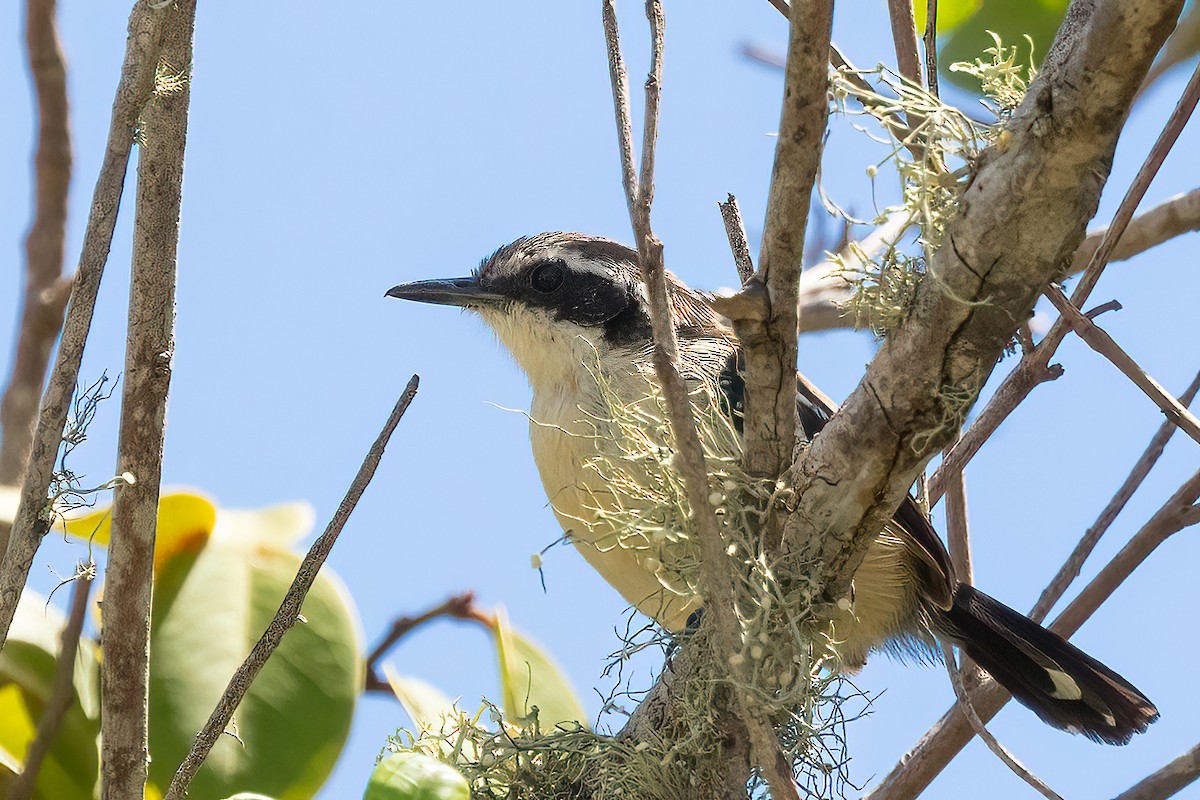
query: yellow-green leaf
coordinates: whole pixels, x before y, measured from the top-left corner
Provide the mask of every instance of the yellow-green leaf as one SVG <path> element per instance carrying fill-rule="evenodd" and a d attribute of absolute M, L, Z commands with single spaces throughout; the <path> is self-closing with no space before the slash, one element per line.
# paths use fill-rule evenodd
<path fill-rule="evenodd" d="M 376 766 L 370 777 L 363 800 L 469 800 L 470 794 L 467 780 L 452 768 L 429 756 L 410 752 L 398 752 L 385 755 Z"/>
<path fill-rule="evenodd" d="M 170 559 L 180 552 L 197 552 L 202 549 L 213 531 L 217 518 L 217 508 L 209 498 L 196 492 L 172 492 L 160 496 L 155 542 L 155 568 L 156 572 Z M 111 537 L 111 506 L 104 506 L 83 514 L 69 517 L 63 521 L 62 526 L 68 534 L 107 548 Z"/>
<path fill-rule="evenodd" d="M 438 730 L 446 717 L 455 715 L 454 702 L 440 690 L 430 684 L 415 677 L 398 675 L 390 665 L 384 665 L 385 677 L 394 694 L 412 721 L 419 727 L 423 726 Z"/>
<path fill-rule="evenodd" d="M 539 645 L 510 627 L 503 612 L 498 612 L 494 617 L 492 629 L 497 649 L 505 712 L 508 720 L 517 724 L 533 715 L 536 707 L 538 722 L 543 730 L 552 729 L 560 723 L 577 723 L 586 727 L 586 715 L 570 683 L 558 665 Z"/>

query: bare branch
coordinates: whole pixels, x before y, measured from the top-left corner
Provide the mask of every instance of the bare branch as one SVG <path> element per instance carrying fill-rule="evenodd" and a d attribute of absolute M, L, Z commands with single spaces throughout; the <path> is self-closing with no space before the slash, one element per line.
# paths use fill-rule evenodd
<path fill-rule="evenodd" d="M 2 647 L 35 554 L 52 521 L 48 492 L 66 419 L 90 325 L 98 289 L 111 243 L 138 114 L 152 94 L 160 44 L 162 23 L 169 10 L 147 2 L 137 2 L 131 13 L 125 58 L 115 100 L 105 155 L 95 190 L 57 357 L 40 409 L 37 427 L 21 490 L 21 500 L 0 571 L 0 643 Z"/>
<path fill-rule="evenodd" d="M 1078 575 L 1083 564 L 1101 538 L 1140 486 L 1165 449 L 1167 443 L 1178 427 L 1168 419 L 1160 427 L 1122 485 L 1100 514 L 1096 521 L 1085 533 L 1063 565 L 1047 587 L 1042 592 L 1029 615 L 1035 621 L 1042 621 Z M 1200 371 L 1180 398 L 1180 402 L 1188 406 L 1200 390 Z"/>
<path fill-rule="evenodd" d="M 1174 795 L 1195 781 L 1200 777 L 1200 743 L 1180 756 L 1120 794 L 1113 800 L 1164 800 Z"/>
<path fill-rule="evenodd" d="M 915 85 L 920 86 L 922 82 L 913 6 L 913 0 L 888 0 L 889 15 L 899 74 Z"/>
<path fill-rule="evenodd" d="M 376 471 L 390 437 L 416 394 L 420 380 L 415 374 L 409 381 L 386 421 L 381 432 L 371 447 L 344 497 L 325 530 L 314 542 L 306 554 L 277 612 L 258 641 L 234 674 L 205 725 L 197 734 L 187 755 L 176 771 L 164 796 L 164 800 L 182 800 L 191 781 L 220 736 L 258 673 L 299 617 L 306 596 L 342 530 Z"/>
<path fill-rule="evenodd" d="M 26 751 L 23 769 L 10 788 L 8 800 L 27 800 L 33 797 L 37 777 L 43 762 L 76 695 L 74 681 L 76 656 L 83 626 L 86 619 L 92 578 L 81 573 L 75 577 L 69 614 L 61 635 L 59 652 L 56 661 L 54 680 L 50 696 L 41 714 L 36 735 Z"/>
<path fill-rule="evenodd" d="M 758 272 L 746 285 L 744 293 L 763 302 L 763 313 L 729 317 L 745 351 L 746 396 L 743 441 L 743 464 L 750 475 L 777 478 L 791 462 L 796 438 L 796 383 L 799 282 L 812 189 L 819 166 L 828 112 L 828 57 L 832 19 L 832 0 L 793 0 L 790 9 L 789 44 L 785 71 L 784 100 Z M 722 311 L 736 309 L 731 304 Z"/>
<path fill-rule="evenodd" d="M 378 663 L 398 641 L 418 627 L 441 616 L 458 619 L 486 620 L 486 615 L 475 606 L 474 592 L 467 591 L 449 598 L 442 603 L 415 616 L 402 616 L 393 621 L 389 631 L 380 641 L 367 657 L 365 665 L 365 691 L 385 692 L 394 696 L 390 684 L 378 675 Z"/>
<path fill-rule="evenodd" d="M 1197 521 L 1190 509 L 1200 495 L 1200 472 L 1196 472 L 1174 494 L 1099 573 L 1049 628 L 1065 638 L 1069 638 L 1161 543 L 1178 531 Z M 918 796 L 974 736 L 974 732 L 957 702 L 937 722 L 863 800 L 907 800 Z M 988 681 L 971 694 L 971 701 L 983 722 L 991 719 L 1012 697 L 993 681 Z"/>
<path fill-rule="evenodd" d="M 745 284 L 754 274 L 754 269 L 751 255 L 749 249 L 747 236 L 744 224 L 737 201 L 733 194 L 729 194 L 726 201 L 718 204 L 741 284 Z"/>
<path fill-rule="evenodd" d="M 101 791 L 103 798 L 137 797 L 144 793 L 148 764 L 149 643 L 154 551 L 166 409 L 174 349 L 174 311 L 178 236 L 189 103 L 195 0 L 179 0 L 162 8 L 162 36 L 153 95 L 139 114 L 140 133 L 127 340 L 116 474 L 132 474 L 134 481 L 118 486 L 114 494 L 101 645 L 103 649 L 101 707 Z"/>
<path fill-rule="evenodd" d="M 986 150 L 946 232 L 946 244 L 931 255 L 927 271 L 936 278 L 919 284 L 910 316 L 887 340 L 869 366 L 862 382 L 796 464 L 794 485 L 800 500 L 784 534 L 797 559 L 820 566 L 813 578 L 830 603 L 845 596 L 867 545 L 894 511 L 931 455 L 943 447 L 957 429 L 1020 322 L 1027 318 L 1040 290 L 1081 243 L 1086 222 L 1094 215 L 1120 127 L 1112 121 L 1124 119 L 1137 86 L 1180 11 L 1179 0 L 1158 0 L 1116 10 L 1107 3 L 1088 15 L 1086 2 L 1069 18 L 1009 126 L 1006 147 Z M 1012 230 L 1038 230 L 1038 235 L 1013 239 Z"/>
<path fill-rule="evenodd" d="M 946 492 L 946 523 L 948 547 L 957 580 L 973 585 L 973 573 L 971 557 L 965 475 L 965 471 L 960 470 L 951 477 Z"/>
<path fill-rule="evenodd" d="M 1090 317 L 1082 313 L 1062 292 L 1057 286 L 1052 284 L 1044 293 L 1078 335 L 1094 350 L 1107 358 L 1157 405 L 1167 418 L 1200 443 L 1200 421 L 1183 405 L 1150 376 L 1113 340 L 1109 334 L 1094 323 Z"/>
<path fill-rule="evenodd" d="M 35 216 L 26 240 L 26 265 L 24 298 L 11 375 L 0 406 L 0 484 L 16 484 L 21 478 L 29 455 L 40 396 L 54 341 L 61 328 L 70 282 L 61 280 L 67 211 L 67 195 L 71 171 L 71 149 L 66 88 L 66 66 L 57 33 L 55 17 L 56 0 L 26 0 L 26 45 L 37 102 L 38 132 L 35 160 Z M 7 541 L 7 532 L 0 541 L 0 557 Z"/>
<path fill-rule="evenodd" d="M 936 25 L 938 9 L 938 0 L 927 0 L 927 9 L 926 24 L 923 39 L 925 54 L 925 65 L 926 89 L 934 98 L 939 96 L 937 52 L 937 33 Z"/>
<path fill-rule="evenodd" d="M 985 724 L 976 711 L 968 695 L 959 669 L 955 662 L 954 648 L 950 645 L 942 642 L 943 660 L 950 678 L 960 708 L 965 714 L 975 734 L 981 738 L 992 752 L 1015 774 L 1049 800 L 1062 800 L 1061 796 L 1056 793 L 1038 777 L 1016 759 L 987 729 Z"/>
<path fill-rule="evenodd" d="M 614 0 L 603 0 L 602 12 L 625 185 L 632 224 L 636 235 L 640 266 L 649 297 L 654 344 L 653 359 L 656 374 L 665 398 L 678 453 L 678 465 L 699 533 L 703 572 L 701 576 L 707 611 L 706 619 L 714 631 L 717 657 L 735 652 L 738 628 L 734 610 L 732 579 L 717 521 L 708 499 L 710 483 L 684 380 L 678 369 L 678 344 L 667 291 L 662 244 L 653 233 L 650 219 L 653 191 L 653 165 L 661 70 L 663 18 L 659 0 L 648 0 L 646 7 L 652 33 L 652 63 L 646 86 L 646 118 L 640 181 L 631 180 L 633 154 L 624 131 L 628 124 L 628 83 L 620 47 Z M 789 770 L 781 772 L 782 754 L 770 722 L 738 691 L 740 718 L 750 742 L 753 758 L 777 798 L 798 798 Z M 727 761 L 724 794 L 744 785 L 748 769 Z M 637 727 L 632 720 L 625 733 L 636 736 Z"/>

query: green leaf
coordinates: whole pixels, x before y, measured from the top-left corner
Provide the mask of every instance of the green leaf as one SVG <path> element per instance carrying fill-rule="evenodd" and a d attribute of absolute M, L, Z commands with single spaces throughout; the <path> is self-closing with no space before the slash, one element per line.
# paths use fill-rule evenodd
<path fill-rule="evenodd" d="M 218 511 L 212 532 L 199 551 L 183 547 L 159 567 L 156 578 L 151 639 L 150 714 L 151 781 L 165 787 L 233 673 L 272 619 L 302 559 L 281 545 L 302 536 L 312 517 L 293 506 L 250 512 Z M 327 568 L 319 574 L 302 608 L 302 618 L 287 634 L 250 689 L 225 736 L 218 741 L 191 786 L 188 800 L 216 800 L 242 790 L 290 800 L 313 797 L 330 773 L 346 740 L 363 675 L 361 639 L 353 606 L 340 582 Z"/>
<path fill-rule="evenodd" d="M 17 772 L 36 733 L 37 725 L 53 690 L 59 634 L 63 625 L 62 613 L 47 605 L 44 598 L 27 591 L 18 603 L 9 637 L 0 656 L 0 786 L 5 795 L 8 778 Z M 49 752 L 39 770 L 34 792 L 34 800 L 92 800 L 99 773 L 98 720 L 86 713 L 79 694 L 95 709 L 94 684 L 96 665 L 94 649 L 81 643 L 75 672 L 77 696 L 70 705 Z"/>
<path fill-rule="evenodd" d="M 429 756 L 408 752 L 398 752 L 385 755 L 378 763 L 371 775 L 364 796 L 364 800 L 470 800 L 469 786 L 465 778 L 452 768 Z"/>
<path fill-rule="evenodd" d="M 570 683 L 558 665 L 539 645 L 510 627 L 503 613 L 497 613 L 494 618 L 492 629 L 497 649 L 505 712 L 510 721 L 517 723 L 530 717 L 536 707 L 538 722 L 543 730 L 550 730 L 560 723 L 578 723 L 587 728 L 586 715 Z"/>
<path fill-rule="evenodd" d="M 994 44 L 990 32 L 997 34 L 1005 46 L 1018 48 L 1018 63 L 1029 63 L 1030 51 L 1026 36 L 1032 38 L 1034 63 L 1038 65 L 1045 56 L 1064 17 L 1069 0 L 985 0 L 978 12 L 959 25 L 939 49 L 939 62 L 942 72 L 954 83 L 975 93 L 979 92 L 978 81 L 960 73 L 948 72 L 949 65 L 956 62 L 971 61 L 981 56 L 984 50 Z"/>

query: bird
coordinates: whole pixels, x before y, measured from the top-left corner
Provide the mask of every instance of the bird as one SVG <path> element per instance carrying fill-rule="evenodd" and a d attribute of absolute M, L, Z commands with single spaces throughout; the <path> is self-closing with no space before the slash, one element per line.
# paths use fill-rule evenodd
<path fill-rule="evenodd" d="M 613 544 L 597 513 L 598 497 L 612 496 L 602 472 L 585 466 L 604 442 L 595 435 L 594 420 L 604 413 L 606 400 L 597 387 L 597 373 L 622 402 L 634 402 L 653 378 L 650 304 L 635 250 L 611 239 L 567 232 L 549 232 L 520 238 L 494 251 L 468 276 L 417 281 L 391 287 L 387 297 L 457 307 L 476 313 L 512 355 L 531 385 L 530 436 L 535 462 L 552 509 L 571 542 L 598 573 L 633 606 L 669 631 L 683 631 L 703 604 L 701 597 L 665 591 L 655 560 Z M 873 651 L 933 653 L 939 639 L 954 644 L 1049 726 L 1119 746 L 1157 720 L 1160 713 L 1144 694 L 1114 671 L 1019 612 L 957 578 L 942 539 L 911 496 L 906 496 L 890 521 L 869 546 L 853 577 L 852 602 L 838 604 L 833 621 L 841 669 L 855 671 Z M 737 426 L 745 392 L 742 349 L 728 324 L 703 296 L 667 271 L 668 296 L 678 340 L 679 368 L 689 385 L 706 384 L 718 392 Z M 798 422 L 810 441 L 836 413 L 832 403 L 798 372 Z"/>

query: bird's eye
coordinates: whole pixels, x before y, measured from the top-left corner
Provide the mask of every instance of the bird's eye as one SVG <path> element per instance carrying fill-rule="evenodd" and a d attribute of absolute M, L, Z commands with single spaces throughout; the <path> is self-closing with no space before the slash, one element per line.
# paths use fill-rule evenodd
<path fill-rule="evenodd" d="M 566 270 L 565 265 L 560 261 L 547 261 L 536 266 L 531 273 L 530 280 L 532 288 L 540 293 L 551 293 L 558 289 L 564 282 Z"/>

